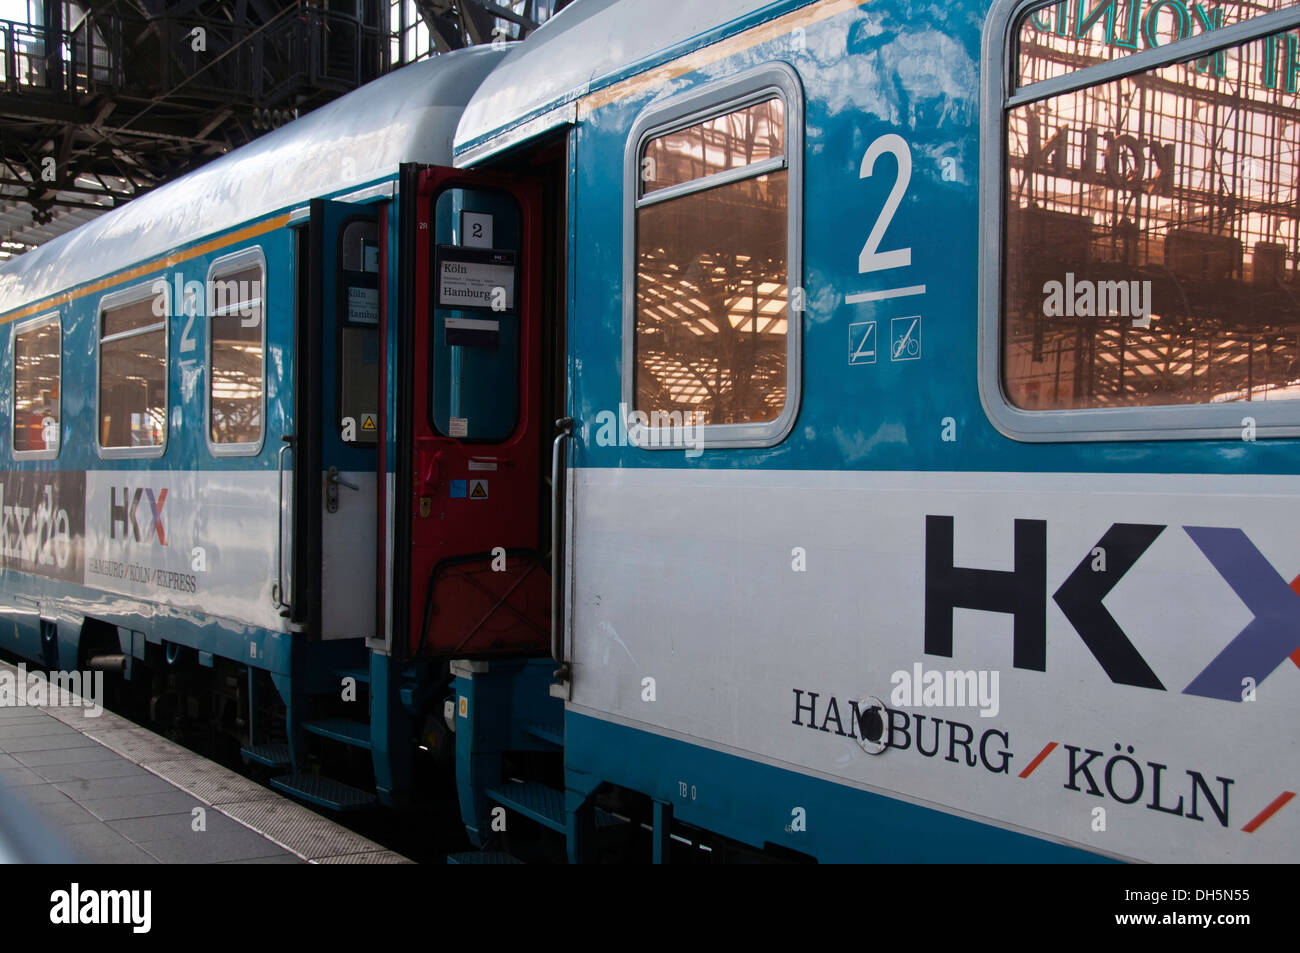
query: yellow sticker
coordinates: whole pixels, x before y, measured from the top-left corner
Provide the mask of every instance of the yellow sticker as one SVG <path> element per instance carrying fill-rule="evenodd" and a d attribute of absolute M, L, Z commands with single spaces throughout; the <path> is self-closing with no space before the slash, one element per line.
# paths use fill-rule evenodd
<path fill-rule="evenodd" d="M 375 416 L 371 414 L 363 415 L 362 431 L 372 431 L 376 430 L 376 425 Z"/>
<path fill-rule="evenodd" d="M 460 717 L 467 717 L 468 709 L 468 699 L 464 696 L 459 696 L 458 712 Z"/>
<path fill-rule="evenodd" d="M 469 481 L 470 483 L 469 498 L 473 500 L 485 500 L 489 498 L 488 489 L 488 481 L 484 479 L 474 479 Z"/>

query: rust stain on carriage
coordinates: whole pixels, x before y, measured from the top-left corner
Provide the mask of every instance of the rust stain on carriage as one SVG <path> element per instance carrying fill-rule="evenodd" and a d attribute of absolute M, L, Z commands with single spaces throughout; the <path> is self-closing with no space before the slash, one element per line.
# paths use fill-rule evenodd
<path fill-rule="evenodd" d="M 174 252 L 124 271 L 92 282 L 76 290 L 59 293 L 0 316 L 0 325 L 7 324 L 36 313 L 68 303 L 90 294 L 110 288 L 118 284 L 160 269 L 165 269 L 205 254 L 269 232 L 286 225 L 290 216 L 285 213 L 235 231 L 222 237 L 210 239 L 183 251 Z"/>
<path fill-rule="evenodd" d="M 660 86 L 682 75 L 786 34 L 799 27 L 818 22 L 865 5 L 871 0 L 823 0 L 714 43 L 667 63 L 599 90 L 579 99 L 578 116 L 580 122 L 594 110 L 632 95 L 646 88 Z"/>

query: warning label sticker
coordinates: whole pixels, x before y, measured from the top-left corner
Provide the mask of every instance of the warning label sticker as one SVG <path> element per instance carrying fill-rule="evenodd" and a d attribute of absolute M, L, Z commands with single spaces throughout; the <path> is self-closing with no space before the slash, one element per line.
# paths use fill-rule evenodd
<path fill-rule="evenodd" d="M 488 499 L 488 481 L 484 479 L 474 479 L 469 481 L 469 498 L 473 500 L 484 500 Z"/>

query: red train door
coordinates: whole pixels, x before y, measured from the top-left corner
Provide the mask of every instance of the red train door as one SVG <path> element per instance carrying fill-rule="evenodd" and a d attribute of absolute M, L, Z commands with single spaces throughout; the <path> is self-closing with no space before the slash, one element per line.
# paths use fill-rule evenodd
<path fill-rule="evenodd" d="M 396 395 L 396 459 L 384 465 L 394 473 L 393 651 L 401 655 L 474 657 L 545 652 L 550 640 L 549 490 L 547 486 L 551 421 L 544 398 L 542 205 L 540 181 L 527 177 L 499 176 L 441 168 L 408 169 L 402 179 L 403 221 L 415 225 L 405 230 L 405 294 L 411 318 L 396 334 L 398 380 L 390 391 Z"/>

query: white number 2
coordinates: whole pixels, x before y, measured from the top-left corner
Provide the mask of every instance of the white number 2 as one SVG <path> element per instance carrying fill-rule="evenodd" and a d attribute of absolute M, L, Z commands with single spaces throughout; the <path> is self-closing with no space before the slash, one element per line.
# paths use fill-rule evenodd
<path fill-rule="evenodd" d="M 866 273 L 884 269 L 909 266 L 911 262 L 911 247 L 882 252 L 878 250 L 886 230 L 897 211 L 909 183 L 912 169 L 910 149 L 906 141 L 898 134 L 890 133 L 878 138 L 870 145 L 862 161 L 860 173 L 861 180 L 872 176 L 876 160 L 884 153 L 889 152 L 897 159 L 897 175 L 896 180 L 859 256 L 859 273 Z"/>
<path fill-rule="evenodd" d="M 188 315 L 188 319 L 182 331 L 180 343 L 180 352 L 185 353 L 197 350 L 197 343 L 192 335 L 193 327 L 197 313 L 197 297 L 191 293 L 186 295 L 185 304 L 185 310 Z"/>

